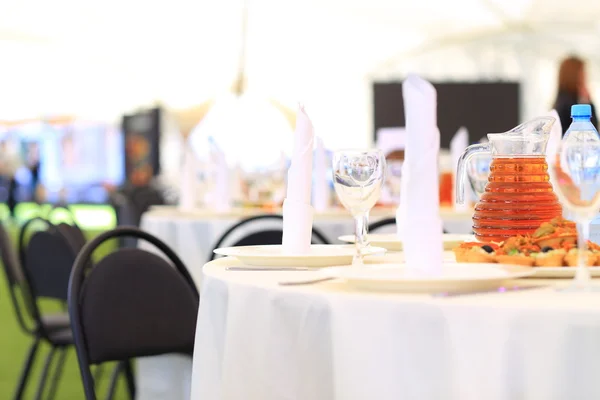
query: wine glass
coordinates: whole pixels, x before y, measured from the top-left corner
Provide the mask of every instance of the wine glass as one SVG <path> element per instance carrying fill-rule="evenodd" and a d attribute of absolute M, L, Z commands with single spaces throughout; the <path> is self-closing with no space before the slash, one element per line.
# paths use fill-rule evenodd
<path fill-rule="evenodd" d="M 565 290 L 570 291 L 600 291 L 600 287 L 592 286 L 590 273 L 587 267 L 587 245 L 590 234 L 590 224 L 600 209 L 600 141 L 569 140 L 561 143 L 558 147 L 555 154 L 549 157 L 549 171 L 554 189 L 562 205 L 569 211 L 576 223 L 578 235 L 578 265 L 575 278 L 571 286 Z"/>
<path fill-rule="evenodd" d="M 367 245 L 368 218 L 369 212 L 379 199 L 384 178 L 386 166 L 385 158 L 383 152 L 379 150 L 342 150 L 334 153 L 333 160 L 333 176 L 335 191 L 340 201 L 355 219 L 355 237 L 356 253 L 353 260 L 353 265 L 361 265 L 363 261 L 363 252 Z"/>

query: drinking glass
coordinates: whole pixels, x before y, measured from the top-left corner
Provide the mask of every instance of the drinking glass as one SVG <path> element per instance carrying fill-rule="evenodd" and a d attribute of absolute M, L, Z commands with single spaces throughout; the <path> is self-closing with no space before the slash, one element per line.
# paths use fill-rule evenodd
<path fill-rule="evenodd" d="M 562 142 L 558 147 L 555 154 L 549 157 L 549 170 L 554 189 L 561 203 L 570 213 L 577 225 L 578 239 L 578 265 L 575 278 L 571 286 L 565 290 L 570 291 L 599 291 L 600 288 L 591 285 L 590 273 L 587 267 L 587 245 L 590 233 L 590 224 L 600 209 L 600 141 L 584 141 L 570 140 L 566 142 Z"/>
<path fill-rule="evenodd" d="M 335 191 L 341 203 L 351 214 L 355 220 L 355 237 L 356 253 L 353 260 L 353 265 L 361 265 L 363 261 L 363 253 L 367 246 L 368 220 L 369 212 L 379 199 L 386 168 L 386 162 L 383 152 L 379 150 L 342 150 L 334 153 L 333 160 L 333 176 Z"/>

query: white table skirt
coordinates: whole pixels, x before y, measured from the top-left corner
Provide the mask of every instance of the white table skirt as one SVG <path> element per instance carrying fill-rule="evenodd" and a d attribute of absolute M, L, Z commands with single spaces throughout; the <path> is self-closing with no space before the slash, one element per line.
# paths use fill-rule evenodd
<path fill-rule="evenodd" d="M 233 210 L 227 213 L 216 214 L 208 211 L 181 212 L 175 207 L 164 206 L 154 208 L 143 216 L 141 225 L 142 229 L 160 238 L 176 252 L 189 269 L 198 272 L 210 256 L 210 252 L 222 234 L 228 229 L 243 218 L 265 212 L 258 210 Z M 189 399 L 191 367 L 191 361 L 181 356 L 166 355 L 159 357 L 152 357 L 138 360 L 137 379 L 138 399 L 143 400 L 185 400 Z M 345 210 L 333 210 L 329 212 L 315 214 L 315 226 L 333 243 L 337 242 L 337 237 L 353 232 L 353 221 Z M 445 209 L 442 213 L 445 229 L 453 233 L 470 233 L 471 221 L 470 212 L 455 212 Z M 393 217 L 393 210 L 373 209 L 371 221 L 376 221 L 386 217 Z M 199 289 L 202 284 L 202 275 L 198 273 L 194 275 Z"/>
<path fill-rule="evenodd" d="M 310 272 L 233 272 L 224 270 L 223 266 L 238 264 L 233 259 L 220 259 L 205 266 L 200 309 L 197 328 L 192 381 L 192 400 L 279 400 L 283 399 L 338 400 L 426 400 L 514 400 L 585 400 L 600 399 L 600 296 L 593 294 L 566 294 L 547 288 L 501 294 L 474 295 L 451 298 L 433 298 L 429 296 L 355 292 L 339 282 L 297 287 L 279 287 L 278 280 L 306 278 Z"/>

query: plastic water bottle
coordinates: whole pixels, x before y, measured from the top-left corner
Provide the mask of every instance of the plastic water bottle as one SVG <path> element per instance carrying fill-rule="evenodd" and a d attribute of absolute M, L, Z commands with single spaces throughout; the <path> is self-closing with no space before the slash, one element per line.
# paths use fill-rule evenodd
<path fill-rule="evenodd" d="M 600 136 L 591 121 L 592 112 L 590 104 L 576 104 L 571 107 L 571 112 L 572 122 L 564 136 L 563 141 L 566 142 L 573 140 L 578 142 L 595 141 L 600 141 Z M 596 243 L 600 243 L 600 213 L 592 221 L 590 225 L 590 240 Z M 568 219 L 573 219 L 572 215 L 565 208 L 563 211 L 563 216 Z"/>
<path fill-rule="evenodd" d="M 576 104 L 571 107 L 571 112 L 572 122 L 564 136 L 563 141 L 575 140 L 580 141 L 600 141 L 600 136 L 591 121 L 592 111 L 590 104 Z"/>

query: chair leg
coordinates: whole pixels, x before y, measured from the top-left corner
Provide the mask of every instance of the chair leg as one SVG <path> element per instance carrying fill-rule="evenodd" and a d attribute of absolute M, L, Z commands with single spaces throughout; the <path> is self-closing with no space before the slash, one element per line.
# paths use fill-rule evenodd
<path fill-rule="evenodd" d="M 22 400 L 26 387 L 27 382 L 31 371 L 31 369 L 36 357 L 40 342 L 40 338 L 36 337 L 33 342 L 29 350 L 19 381 L 14 397 L 15 400 Z"/>
<path fill-rule="evenodd" d="M 126 360 L 128 361 L 124 361 L 124 370 L 127 382 L 128 389 L 130 397 L 131 400 L 135 400 L 136 387 L 135 386 L 135 379 L 131 360 Z"/>
<path fill-rule="evenodd" d="M 57 391 L 59 383 L 62 373 L 68 351 L 68 347 L 61 347 L 59 350 L 60 354 L 59 355 L 58 363 L 55 368 L 51 383 L 50 389 L 48 393 L 47 400 L 53 400 Z"/>
<path fill-rule="evenodd" d="M 111 400 L 113 399 L 117 384 L 120 373 L 123 372 L 124 366 L 125 361 L 122 361 L 118 362 L 113 371 L 111 375 L 109 389 L 107 395 L 106 400 Z"/>
<path fill-rule="evenodd" d="M 46 383 L 49 370 L 53 360 L 56 349 L 53 345 L 49 352 L 44 365 L 38 386 L 37 392 L 34 400 L 41 400 L 43 395 Z"/>

